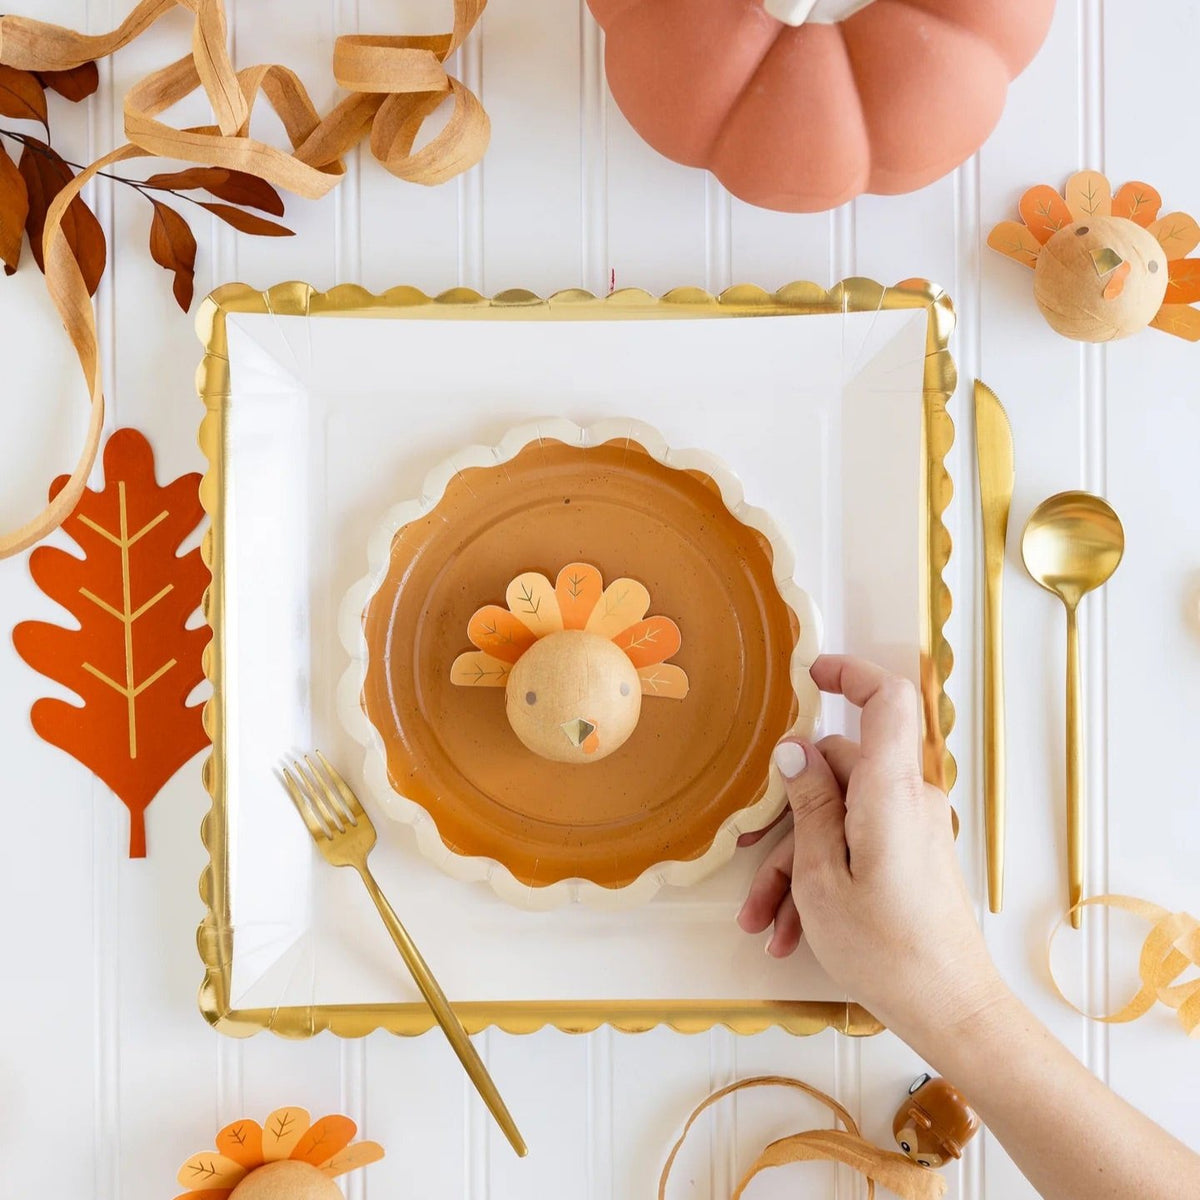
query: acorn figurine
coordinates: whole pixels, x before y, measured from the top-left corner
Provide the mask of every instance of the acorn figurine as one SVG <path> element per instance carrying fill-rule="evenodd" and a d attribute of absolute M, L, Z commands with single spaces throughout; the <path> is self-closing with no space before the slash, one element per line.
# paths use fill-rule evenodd
<path fill-rule="evenodd" d="M 262 1200 L 341 1200 L 342 1193 L 334 1178 L 384 1157 L 383 1149 L 376 1142 L 354 1142 L 357 1126 L 348 1116 L 330 1115 L 313 1122 L 303 1108 L 289 1107 L 275 1110 L 262 1125 L 248 1117 L 229 1124 L 216 1135 L 215 1150 L 194 1154 L 180 1169 L 177 1180 L 189 1190 L 175 1200 Z"/>
<path fill-rule="evenodd" d="M 896 1114 L 893 1123 L 893 1134 L 901 1151 L 920 1166 L 934 1168 L 942 1166 L 950 1159 L 960 1159 L 963 1147 L 980 1128 L 979 1118 L 960 1092 L 945 1079 L 924 1074 L 910 1087 L 908 1098 Z"/>
<path fill-rule="evenodd" d="M 1046 321 L 1060 334 L 1079 341 L 1103 342 L 1131 336 L 1149 325 L 1192 341 L 1200 340 L 1200 312 L 1189 305 L 1200 298 L 1200 260 L 1185 257 L 1200 243 L 1200 227 L 1192 217 L 1178 212 L 1160 216 L 1161 198 L 1155 189 L 1142 182 L 1125 183 L 1114 195 L 1107 179 L 1096 171 L 1082 171 L 1071 177 L 1061 194 L 1046 184 L 1026 190 L 1018 206 L 1024 224 L 1008 219 L 991 230 L 987 245 L 1034 270 L 1034 298 Z"/>
<path fill-rule="evenodd" d="M 596 763 L 623 746 L 637 726 L 643 697 L 685 698 L 690 684 L 683 669 L 667 662 L 681 647 L 679 626 L 665 616 L 647 616 L 651 599 L 644 584 L 622 577 L 605 586 L 599 569 L 587 563 L 571 563 L 561 569 L 553 585 L 546 576 L 531 571 L 515 577 L 506 589 L 507 608 L 488 604 L 471 617 L 466 634 L 477 649 L 460 654 L 451 667 L 451 681 L 459 686 L 505 688 L 507 718 L 515 735 L 527 749 L 551 761 L 579 764 Z"/>

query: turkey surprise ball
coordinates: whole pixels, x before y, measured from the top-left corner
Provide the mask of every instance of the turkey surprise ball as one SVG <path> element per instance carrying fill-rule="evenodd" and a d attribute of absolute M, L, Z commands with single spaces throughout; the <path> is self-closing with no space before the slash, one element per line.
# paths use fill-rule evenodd
<path fill-rule="evenodd" d="M 344 1200 L 342 1191 L 334 1181 L 315 1166 L 301 1161 L 283 1160 L 269 1163 L 250 1171 L 231 1193 L 231 1200 Z"/>
<path fill-rule="evenodd" d="M 1034 298 L 1047 321 L 1056 332 L 1078 341 L 1101 342 L 1127 337 L 1148 326 L 1163 302 L 1168 280 L 1166 254 L 1154 235 L 1133 221 L 1121 217 L 1097 216 L 1066 225 L 1049 239 L 1038 256 L 1035 271 Z"/>
<path fill-rule="evenodd" d="M 623 745 L 635 729 L 640 716 L 642 695 L 640 679 L 629 657 L 609 639 L 580 630 L 566 630 L 543 637 L 525 651 L 513 667 L 506 685 L 506 714 L 514 733 L 527 748 L 546 759 L 559 762 L 583 764 L 600 761 Z"/>

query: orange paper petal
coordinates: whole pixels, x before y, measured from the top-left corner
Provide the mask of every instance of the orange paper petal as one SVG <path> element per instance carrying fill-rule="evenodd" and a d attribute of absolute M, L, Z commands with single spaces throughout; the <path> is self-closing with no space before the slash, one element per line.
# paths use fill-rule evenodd
<path fill-rule="evenodd" d="M 287 1158 L 310 1126 L 310 1115 L 305 1109 L 297 1107 L 285 1107 L 273 1112 L 264 1123 L 263 1132 L 264 1161 L 278 1161 Z"/>
<path fill-rule="evenodd" d="M 384 1149 L 378 1144 L 370 1140 L 352 1144 L 343 1151 L 319 1166 L 322 1173 L 333 1178 L 380 1160 L 384 1157 Z"/>
<path fill-rule="evenodd" d="M 604 591 L 587 622 L 586 631 L 610 639 L 646 616 L 651 602 L 649 592 L 641 582 L 627 578 L 619 578 L 611 583 Z"/>
<path fill-rule="evenodd" d="M 290 1154 L 291 1160 L 306 1162 L 318 1167 L 339 1154 L 353 1139 L 357 1131 L 356 1122 L 343 1115 L 328 1115 L 315 1122 L 305 1133 Z"/>
<path fill-rule="evenodd" d="M 1170 304 L 1187 304 L 1200 300 L 1200 259 L 1181 259 L 1168 262 L 1168 282 L 1164 302 Z"/>
<path fill-rule="evenodd" d="M 562 617 L 563 628 L 569 630 L 580 630 L 584 629 L 603 592 L 603 584 L 600 571 L 594 566 L 584 563 L 571 563 L 561 569 L 556 580 L 556 593 Z"/>
<path fill-rule="evenodd" d="M 232 1188 L 207 1188 L 199 1191 L 189 1191 L 178 1196 L 174 1200 L 227 1200 L 232 1194 Z"/>
<path fill-rule="evenodd" d="M 1071 176 L 1064 190 L 1064 197 L 1073 221 L 1082 221 L 1092 218 L 1111 215 L 1112 208 L 1110 184 L 1103 174 L 1093 171 L 1083 171 Z"/>
<path fill-rule="evenodd" d="M 178 1182 L 197 1190 L 231 1188 L 235 1187 L 247 1173 L 247 1167 L 221 1154 L 209 1151 L 194 1155 L 186 1161 L 180 1169 L 177 1176 Z"/>
<path fill-rule="evenodd" d="M 684 699 L 690 690 L 688 676 L 679 666 L 667 663 L 660 663 L 638 670 L 643 696 L 657 696 L 675 699 Z"/>
<path fill-rule="evenodd" d="M 681 636 L 678 626 L 669 618 L 662 616 L 654 616 L 637 623 L 611 640 L 627 655 L 635 667 L 643 668 L 663 662 L 680 650 Z"/>
<path fill-rule="evenodd" d="M 562 629 L 562 618 L 554 586 L 545 576 L 535 572 L 526 572 L 512 580 L 506 590 L 506 602 L 510 611 L 521 619 L 539 638 Z"/>
<path fill-rule="evenodd" d="M 458 686 L 473 687 L 506 687 L 512 664 L 481 651 L 470 651 L 459 655 L 452 664 L 451 673 L 451 682 Z"/>
<path fill-rule="evenodd" d="M 497 605 L 488 605 L 478 610 L 470 619 L 468 626 L 468 637 L 472 644 L 489 655 L 508 663 L 514 663 L 538 638 L 518 617 Z"/>
<path fill-rule="evenodd" d="M 1153 327 L 1192 342 L 1200 341 L 1200 311 L 1186 305 L 1164 304 L 1150 323 Z"/>
<path fill-rule="evenodd" d="M 1146 228 L 1158 240 L 1169 260 L 1184 259 L 1200 242 L 1200 226 L 1190 215 L 1180 212 L 1172 212 L 1154 221 Z"/>
<path fill-rule="evenodd" d="M 215 1144 L 217 1149 L 227 1157 L 247 1167 L 255 1167 L 263 1164 L 262 1127 L 253 1119 L 243 1119 L 229 1124 L 218 1133 Z"/>
<path fill-rule="evenodd" d="M 1057 232 L 1072 222 L 1072 215 L 1061 195 L 1049 185 L 1038 185 L 1026 191 L 1020 199 L 1019 212 L 1028 229 L 1040 243 L 1044 244 Z"/>
<path fill-rule="evenodd" d="M 1149 226 L 1155 219 L 1161 207 L 1161 197 L 1155 189 L 1146 183 L 1135 181 L 1125 183 L 1112 199 L 1112 216 L 1128 218 L 1143 227 Z"/>
<path fill-rule="evenodd" d="M 1024 224 L 1010 219 L 999 223 L 990 232 L 987 239 L 987 246 L 1030 268 L 1034 268 L 1043 245 Z"/>

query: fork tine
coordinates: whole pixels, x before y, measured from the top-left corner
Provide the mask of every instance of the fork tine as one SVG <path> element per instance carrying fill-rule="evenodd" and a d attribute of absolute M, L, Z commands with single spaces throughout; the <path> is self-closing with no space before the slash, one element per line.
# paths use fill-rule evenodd
<path fill-rule="evenodd" d="M 342 824 L 348 827 L 357 825 L 357 821 L 354 816 L 349 810 L 333 785 L 312 760 L 311 756 L 305 755 L 305 763 L 311 777 L 320 789 L 323 797 L 326 802 L 338 816 Z"/>
<path fill-rule="evenodd" d="M 310 776 L 311 766 L 306 757 L 307 770 L 298 760 L 293 763 L 294 770 L 306 795 L 318 814 L 322 816 L 329 828 L 331 837 L 344 831 L 348 824 L 340 815 L 336 807 L 329 802 L 328 789 L 324 787 L 321 781 Z"/>
<path fill-rule="evenodd" d="M 318 749 L 314 753 L 333 783 L 342 801 L 351 814 L 356 820 L 365 817 L 365 812 L 357 796 L 344 778 Z"/>
<path fill-rule="evenodd" d="M 282 779 L 285 787 L 294 805 L 313 838 L 318 840 L 326 839 L 330 836 L 317 817 L 295 778 L 287 768 L 283 768 Z"/>

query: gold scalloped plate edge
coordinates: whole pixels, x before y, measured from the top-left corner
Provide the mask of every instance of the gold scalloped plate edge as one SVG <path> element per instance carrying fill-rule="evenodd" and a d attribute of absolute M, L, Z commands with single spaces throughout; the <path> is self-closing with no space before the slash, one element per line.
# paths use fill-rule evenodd
<path fill-rule="evenodd" d="M 890 288 L 857 276 L 827 288 L 800 280 L 771 293 L 754 285 L 735 285 L 716 296 L 696 288 L 675 289 L 659 298 L 639 289 L 623 289 L 602 298 L 576 288 L 541 298 L 529 291 L 506 291 L 491 299 L 461 287 L 431 297 L 414 287 L 398 287 L 376 295 L 354 285 L 341 285 L 325 293 L 296 280 L 261 291 L 241 282 L 217 287 L 199 306 L 195 324 L 205 354 L 197 370 L 197 391 L 206 408 L 197 439 L 207 464 L 199 491 L 209 523 L 200 548 L 213 579 L 202 600 L 202 611 L 215 636 L 204 651 L 204 670 L 214 692 L 204 707 L 204 725 L 214 745 L 201 770 L 211 804 L 201 824 L 201 838 L 209 858 L 198 883 L 206 914 L 197 932 L 197 947 L 206 972 L 197 997 L 202 1014 L 212 1027 L 229 1036 L 248 1036 L 266 1029 L 281 1037 L 302 1038 L 327 1030 L 340 1037 L 360 1037 L 381 1028 L 403 1036 L 425 1033 L 434 1023 L 425 1005 L 368 1006 L 336 1005 L 309 1008 L 233 1009 L 230 1000 L 233 929 L 229 922 L 228 831 L 224 818 L 223 737 L 217 700 L 223 672 L 216 641 L 223 582 L 223 543 L 220 535 L 223 405 L 230 389 L 225 319 L 228 313 L 343 316 L 392 311 L 396 317 L 448 318 L 483 308 L 492 319 L 533 318 L 552 307 L 556 318 L 727 316 L 807 314 L 922 308 L 928 313 L 925 371 L 925 526 L 922 539 L 928 606 L 922 622 L 922 685 L 926 699 L 926 776 L 949 791 L 957 774 L 947 743 L 956 714 L 945 689 L 954 656 L 944 634 L 953 601 L 944 579 L 952 544 L 943 516 L 954 492 L 946 463 L 955 431 L 946 407 L 958 380 L 948 343 L 956 320 L 951 300 L 940 287 L 924 279 L 908 279 Z M 641 1032 L 662 1025 L 687 1034 L 722 1025 L 741 1035 L 776 1027 L 801 1036 L 832 1028 L 851 1036 L 870 1036 L 884 1027 L 857 1004 L 829 1001 L 678 1001 L 479 1002 L 455 1005 L 472 1032 L 492 1026 L 509 1033 L 529 1033 L 549 1025 L 567 1032 L 587 1032 L 606 1024 L 621 1032 Z"/>
<path fill-rule="evenodd" d="M 674 470 L 699 471 L 713 480 L 727 509 L 739 522 L 761 534 L 771 547 L 773 581 L 781 599 L 796 619 L 800 630 L 789 661 L 789 676 L 798 712 L 789 732 L 810 738 L 820 716 L 820 696 L 808 672 L 823 642 L 821 615 L 810 595 L 794 581 L 795 555 L 770 513 L 746 502 L 741 481 L 720 458 L 704 450 L 671 447 L 658 429 L 632 418 L 610 418 L 582 427 L 564 418 L 551 417 L 525 422 L 507 431 L 495 446 L 466 446 L 428 470 L 418 496 L 394 505 L 377 524 L 368 542 L 368 572 L 350 587 L 339 606 L 339 633 L 350 660 L 337 686 L 337 708 L 344 727 L 366 748 L 362 771 L 371 795 L 393 819 L 410 827 L 422 856 L 461 882 L 485 882 L 502 900 L 526 910 L 545 910 L 579 902 L 595 908 L 627 908 L 647 902 L 664 886 L 688 887 L 732 860 L 740 834 L 769 826 L 787 804 L 783 779 L 772 762 L 764 792 L 756 801 L 730 814 L 720 825 L 707 849 L 690 860 L 667 859 L 651 865 L 625 886 L 607 887 L 578 876 L 535 887 L 516 878 L 505 864 L 489 857 L 461 855 L 444 843 L 431 812 L 393 787 L 388 775 L 386 750 L 377 729 L 364 715 L 362 701 L 369 659 L 362 623 L 364 610 L 387 577 L 394 536 L 440 504 L 449 482 L 471 468 L 495 466 L 510 461 L 531 443 L 549 440 L 584 449 L 619 441 L 637 443 L 657 462 Z"/>
<path fill-rule="evenodd" d="M 856 1003 L 840 1001 L 593 1001 L 530 1002 L 524 1001 L 454 1003 L 454 1009 L 467 1032 L 472 1035 L 491 1027 L 513 1035 L 533 1034 L 549 1026 L 565 1033 L 586 1034 L 605 1026 L 624 1033 L 645 1032 L 665 1024 L 682 1034 L 697 1034 L 722 1026 L 739 1035 L 757 1034 L 776 1027 L 801 1037 L 832 1029 L 852 1037 L 874 1036 L 886 1027 Z M 306 1038 L 328 1031 L 345 1038 L 361 1038 L 381 1029 L 404 1036 L 418 1036 L 436 1028 L 436 1018 L 424 1003 L 390 1005 L 352 1005 L 232 1010 L 213 1026 L 230 1037 L 248 1037 L 267 1029 L 285 1038 Z M 664 1002 L 671 1004 L 671 1018 L 663 1017 Z"/>

